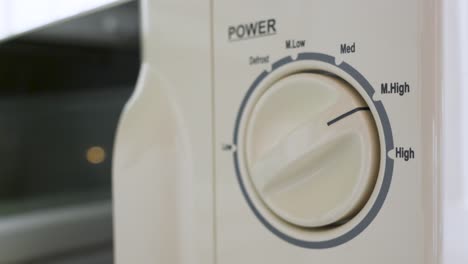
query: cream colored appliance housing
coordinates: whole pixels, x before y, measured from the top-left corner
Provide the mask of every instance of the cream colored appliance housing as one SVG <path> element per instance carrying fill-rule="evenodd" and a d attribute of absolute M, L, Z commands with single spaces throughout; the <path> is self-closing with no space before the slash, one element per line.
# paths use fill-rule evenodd
<path fill-rule="evenodd" d="M 117 263 L 197 263 L 202 264 L 275 263 L 370 263 L 444 264 L 467 263 L 468 257 L 460 245 L 467 242 L 467 227 L 454 221 L 467 218 L 466 200 L 460 154 L 462 133 L 454 133 L 464 121 L 456 95 L 460 90 L 460 82 L 450 86 L 444 76 L 458 77 L 457 72 L 449 71 L 461 59 L 453 54 L 461 12 L 457 1 L 428 0 L 276 1 L 184 1 L 146 0 L 142 2 L 143 44 L 143 63 L 137 87 L 122 116 L 116 142 L 114 161 L 114 209 Z"/>

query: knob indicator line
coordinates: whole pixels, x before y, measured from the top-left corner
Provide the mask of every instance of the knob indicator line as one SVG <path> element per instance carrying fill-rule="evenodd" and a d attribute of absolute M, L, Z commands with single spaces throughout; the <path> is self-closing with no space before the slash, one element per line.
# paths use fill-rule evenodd
<path fill-rule="evenodd" d="M 358 107 L 356 108 L 351 110 L 335 118 L 328 122 L 327 123 L 328 126 L 330 126 L 339 121 L 357 112 L 362 111 L 370 111 L 370 108 L 368 107 Z"/>

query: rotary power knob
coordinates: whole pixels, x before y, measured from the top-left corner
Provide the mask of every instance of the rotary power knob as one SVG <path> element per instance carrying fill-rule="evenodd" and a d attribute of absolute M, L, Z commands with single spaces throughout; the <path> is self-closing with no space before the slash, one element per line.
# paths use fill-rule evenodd
<path fill-rule="evenodd" d="M 334 76 L 323 73 L 298 73 L 286 77 L 274 83 L 262 94 L 254 105 L 247 123 L 245 143 L 245 156 L 249 177 L 263 203 L 280 219 L 296 226 L 308 228 L 316 228 L 343 223 L 357 214 L 366 204 L 375 185 L 378 174 L 380 158 L 380 150 L 379 139 L 375 121 L 366 103 L 358 92 L 349 84 Z"/>

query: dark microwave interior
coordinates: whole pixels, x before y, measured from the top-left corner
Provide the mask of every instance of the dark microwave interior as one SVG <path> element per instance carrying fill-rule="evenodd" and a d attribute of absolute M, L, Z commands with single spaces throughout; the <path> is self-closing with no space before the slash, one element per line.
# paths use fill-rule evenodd
<path fill-rule="evenodd" d="M 103 199 L 111 199 L 111 170 L 113 147 L 120 114 L 135 86 L 140 63 L 138 3 L 134 1 L 65 21 L 7 40 L 0 44 L 0 215 L 8 215 L 26 211 L 57 207 Z"/>

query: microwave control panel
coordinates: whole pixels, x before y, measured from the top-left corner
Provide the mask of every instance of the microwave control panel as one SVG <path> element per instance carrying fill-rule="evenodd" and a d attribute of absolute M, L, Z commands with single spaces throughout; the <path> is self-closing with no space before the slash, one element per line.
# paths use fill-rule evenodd
<path fill-rule="evenodd" d="M 403 263 L 424 264 L 431 247 L 432 211 L 427 209 L 431 192 L 422 187 L 425 180 L 421 170 L 422 125 L 421 96 L 425 91 L 421 84 L 418 27 L 418 0 L 377 1 L 327 1 L 323 0 L 276 2 L 266 1 L 216 1 L 213 8 L 215 148 L 215 187 L 216 257 L 219 264 L 249 263 L 318 263 L 327 264 L 350 263 Z"/>

